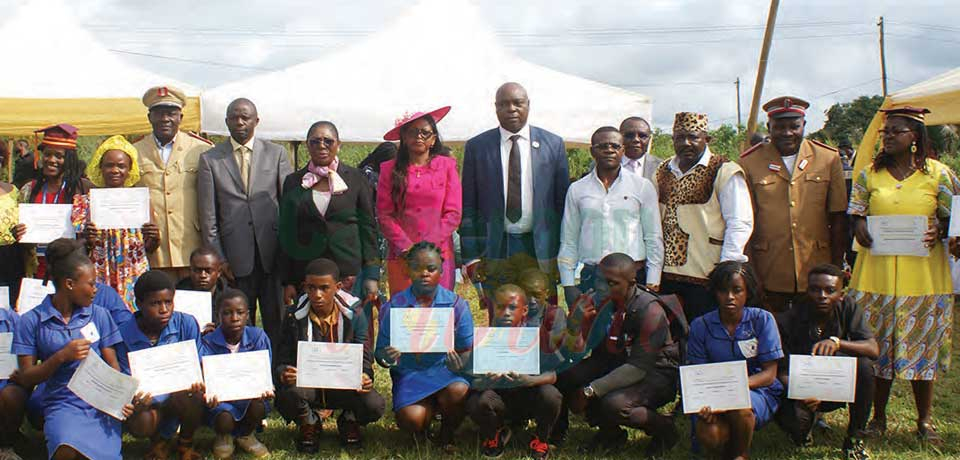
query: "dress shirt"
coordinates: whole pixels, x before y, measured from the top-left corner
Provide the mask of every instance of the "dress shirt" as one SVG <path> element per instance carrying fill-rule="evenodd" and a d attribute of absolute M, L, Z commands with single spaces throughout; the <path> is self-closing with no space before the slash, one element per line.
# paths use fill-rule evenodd
<path fill-rule="evenodd" d="M 311 190 L 312 199 L 317 209 L 320 214 L 325 216 L 327 210 L 332 196 L 331 192 L 328 191 L 326 192 L 314 190 Z"/>
<path fill-rule="evenodd" d="M 153 138 L 158 150 L 158 152 L 162 160 L 163 164 L 166 164 L 173 150 L 175 140 L 176 136 L 169 142 L 165 145 L 161 143 L 159 139 L 158 140 L 155 135 Z"/>
<path fill-rule="evenodd" d="M 645 165 L 645 161 L 647 157 L 647 154 L 645 154 L 638 159 L 630 159 L 625 155 L 622 157 L 621 164 L 625 169 L 632 173 L 642 176 Z"/>
<path fill-rule="evenodd" d="M 532 163 L 530 127 L 526 125 L 516 133 L 512 133 L 501 127 L 499 128 L 501 140 L 500 150 L 503 174 L 502 176 L 504 196 L 504 207 L 505 211 L 509 177 L 509 158 L 512 145 L 510 137 L 514 135 L 521 136 L 517 140 L 520 155 L 521 169 L 521 187 L 522 199 L 521 203 L 522 215 L 520 219 L 514 223 L 505 218 L 505 229 L 507 233 L 518 234 L 531 232 L 533 227 L 533 192 L 534 194 Z"/>
<path fill-rule="evenodd" d="M 245 144 L 240 144 L 231 136 L 230 138 L 231 146 L 241 174 L 241 178 L 244 182 L 243 186 L 245 191 L 249 190 L 250 165 L 252 162 L 252 153 L 255 139 L 252 136 Z M 241 148 L 245 149 L 247 157 L 246 158 L 246 165 L 247 173 L 246 177 L 243 177 L 244 165 L 244 156 Z"/>
<path fill-rule="evenodd" d="M 574 286 L 577 263 L 596 264 L 607 255 L 618 252 L 624 253 L 637 261 L 646 260 L 647 272 L 646 284 L 660 285 L 664 254 L 664 249 L 657 192 L 649 180 L 621 168 L 618 176 L 607 191 L 594 169 L 591 173 L 572 184 L 567 193 L 561 229 L 561 242 L 558 259 L 561 282 L 563 286 Z"/>
<path fill-rule="evenodd" d="M 725 225 L 724 237 L 720 257 L 721 262 L 730 260 L 742 262 L 749 260 L 743 251 L 752 234 L 753 228 L 753 212 L 752 203 L 747 185 L 743 173 L 733 175 L 730 179 L 717 193 L 722 215 Z M 669 169 L 677 178 L 682 177 L 696 168 L 707 166 L 712 155 L 708 146 L 699 162 L 684 173 L 679 168 L 676 155 L 670 160 Z"/>
<path fill-rule="evenodd" d="M 794 153 L 796 154 L 785 156 L 781 156 L 781 159 L 786 167 L 786 171 L 789 176 L 792 176 L 793 171 L 794 171 L 797 158 L 798 154 Z"/>

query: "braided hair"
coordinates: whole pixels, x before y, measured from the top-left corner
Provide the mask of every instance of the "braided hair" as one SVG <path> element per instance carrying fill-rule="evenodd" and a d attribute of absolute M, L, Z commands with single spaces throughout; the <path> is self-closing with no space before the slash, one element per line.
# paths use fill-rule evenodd
<path fill-rule="evenodd" d="M 746 306 L 758 306 L 762 305 L 762 297 L 756 275 L 751 265 L 747 263 L 735 261 L 725 261 L 716 265 L 709 275 L 708 288 L 711 296 L 715 297 L 717 293 L 731 287 L 734 275 L 740 275 L 744 281 L 747 292 Z"/>
<path fill-rule="evenodd" d="M 64 158 L 62 168 L 62 178 L 64 186 L 63 203 L 71 203 L 74 195 L 79 192 L 86 193 L 85 186 L 83 188 L 82 179 L 85 168 L 85 164 L 80 159 L 77 153 L 76 149 L 66 149 L 64 152 Z M 39 194 L 46 184 L 47 178 L 39 171 L 34 184 L 30 192 L 30 202 L 34 202 Z M 43 152 L 46 148 L 41 146 L 39 151 Z"/>
<path fill-rule="evenodd" d="M 403 136 L 401 136 L 395 162 L 391 177 L 392 180 L 391 189 L 392 200 L 397 214 L 401 213 L 405 203 L 405 197 L 407 186 L 407 175 L 410 162 L 410 156 L 408 148 L 403 141 Z M 445 150 L 435 121 L 431 115 L 426 115 L 421 118 L 426 120 L 429 124 L 435 135 L 436 139 L 429 151 L 429 157 L 428 161 L 433 159 L 436 155 L 442 155 Z M 401 133 L 410 128 L 411 123 L 417 120 L 413 120 L 401 128 Z"/>
<path fill-rule="evenodd" d="M 911 162 L 915 169 L 921 171 L 925 174 L 929 174 L 926 164 L 926 158 L 936 158 L 933 148 L 931 139 L 923 122 L 904 117 L 894 117 L 905 121 L 908 127 L 915 135 L 915 139 L 916 151 L 910 153 L 911 157 Z M 884 151 L 881 144 L 881 150 L 878 152 L 873 161 L 873 170 L 877 171 L 888 168 L 894 165 L 894 156 Z"/>
<path fill-rule="evenodd" d="M 442 249 L 434 243 L 427 241 L 421 241 L 416 243 L 408 250 L 404 256 L 404 259 L 408 266 L 413 263 L 417 254 L 424 251 L 434 252 L 443 263 Z"/>

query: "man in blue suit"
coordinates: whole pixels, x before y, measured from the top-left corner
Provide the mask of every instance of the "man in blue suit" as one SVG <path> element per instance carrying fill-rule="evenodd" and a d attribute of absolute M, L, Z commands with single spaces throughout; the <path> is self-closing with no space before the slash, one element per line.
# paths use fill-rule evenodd
<path fill-rule="evenodd" d="M 555 134 L 527 124 L 530 103 L 526 91 L 520 84 L 511 82 L 503 84 L 496 92 L 495 107 L 500 126 L 477 135 L 466 142 L 462 172 L 463 214 L 460 230 L 462 256 L 466 264 L 464 273 L 475 283 L 484 282 L 482 295 L 489 299 L 491 291 L 504 284 L 515 283 L 519 273 L 528 268 L 538 268 L 549 276 L 554 286 L 551 290 L 555 294 L 555 286 L 559 278 L 556 259 L 559 249 L 560 229 L 566 192 L 569 185 L 568 160 L 563 140 Z"/>

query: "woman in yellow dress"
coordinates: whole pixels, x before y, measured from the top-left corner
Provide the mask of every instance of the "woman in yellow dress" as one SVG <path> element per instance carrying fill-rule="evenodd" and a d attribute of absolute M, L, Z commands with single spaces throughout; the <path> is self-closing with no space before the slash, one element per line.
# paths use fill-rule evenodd
<path fill-rule="evenodd" d="M 871 165 L 863 170 L 854 182 L 848 212 L 852 216 L 856 240 L 863 247 L 856 261 L 851 283 L 851 295 L 865 308 L 867 320 L 874 331 L 881 348 L 879 358 L 875 364 L 876 390 L 874 397 L 874 415 L 868 430 L 878 435 L 886 431 L 886 407 L 894 377 L 910 380 L 918 412 L 917 427 L 920 440 L 938 444 L 942 442 L 931 422 L 934 381 L 949 366 L 952 326 L 952 282 L 946 253 L 942 244 L 949 222 L 952 195 L 960 191 L 960 183 L 947 166 L 931 158 L 932 150 L 924 123 L 925 109 L 906 107 L 884 110 L 886 117 L 885 127 L 881 130 L 882 148 Z M 920 215 L 928 217 L 929 225 L 922 242 L 929 250 L 929 256 L 887 256 L 872 254 L 873 240 L 867 225 L 867 216 Z"/>

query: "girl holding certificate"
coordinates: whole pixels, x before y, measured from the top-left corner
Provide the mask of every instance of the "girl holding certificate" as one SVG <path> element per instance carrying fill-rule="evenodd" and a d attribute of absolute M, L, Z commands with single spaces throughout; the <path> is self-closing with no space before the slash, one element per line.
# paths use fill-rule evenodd
<path fill-rule="evenodd" d="M 0 259 L 6 262 L 0 266 L 0 286 L 8 287 L 7 305 L 14 306 L 19 293 L 20 281 L 25 275 L 25 252 L 23 247 L 19 244 L 14 229 L 17 225 L 19 220 L 18 207 L 19 190 L 12 184 L 0 181 Z"/>
<path fill-rule="evenodd" d="M 173 281 L 166 273 L 158 270 L 151 270 L 140 276 L 133 288 L 138 309 L 133 319 L 119 326 L 123 341 L 116 346 L 121 371 L 131 375 L 128 353 L 155 347 L 185 341 L 192 341 L 199 347 L 200 328 L 193 317 L 174 310 L 174 299 L 175 289 Z M 148 460 L 166 459 L 171 450 L 175 450 L 179 460 L 199 460 L 203 457 L 193 449 L 193 434 L 202 422 L 204 413 L 203 384 L 199 382 L 188 390 L 162 395 L 137 395 L 135 411 L 125 422 L 124 428 L 135 437 L 151 439 L 150 449 L 144 458 Z M 175 446 L 171 441 L 179 426 L 179 435 Z"/>
<path fill-rule="evenodd" d="M 687 347 L 687 364 L 703 364 L 746 360 L 752 409 L 716 411 L 704 406 L 694 418 L 696 441 L 711 451 L 721 452 L 723 458 L 737 459 L 748 458 L 754 430 L 766 424 L 776 412 L 784 392 L 783 386 L 777 378 L 777 363 L 783 356 L 778 328 L 772 314 L 758 307 L 746 307 L 746 305 L 761 305 L 758 296 L 759 292 L 755 274 L 749 265 L 734 261 L 726 261 L 717 265 L 709 275 L 709 290 L 718 304 L 718 309 L 696 318 L 691 326 Z"/>
<path fill-rule="evenodd" d="M 451 291 L 439 285 L 442 274 L 443 261 L 440 248 L 431 242 L 420 242 L 413 245 L 405 255 L 411 286 L 395 295 L 380 311 L 381 323 L 377 340 L 375 357 L 380 365 L 390 369 L 393 393 L 393 407 L 398 425 L 401 430 L 413 433 L 419 439 L 426 433 L 435 414 L 439 413 L 442 417 L 438 440 L 444 450 L 450 452 L 455 450 L 453 443 L 455 432 L 465 416 L 465 405 L 469 382 L 447 369 L 445 353 L 401 353 L 391 341 L 391 309 L 408 308 L 453 308 L 453 331 L 455 352 L 464 353 L 472 348 L 474 325 L 468 302 Z"/>
<path fill-rule="evenodd" d="M 76 194 L 73 199 L 72 221 L 77 233 L 84 239 L 91 259 L 97 267 L 98 280 L 114 288 L 122 297 L 129 310 L 134 311 L 134 284 L 139 276 L 149 269 L 147 253 L 155 251 L 159 243 L 159 229 L 154 223 L 147 223 L 141 228 L 99 230 L 91 220 L 90 194 Z M 137 149 L 120 134 L 107 139 L 98 147 L 86 168 L 87 176 L 96 188 L 112 188 L 131 187 L 140 180 Z"/>
<path fill-rule="evenodd" d="M 214 459 L 227 459 L 232 458 L 236 445 L 246 452 L 257 458 L 269 455 L 269 450 L 254 436 L 254 430 L 258 428 L 270 409 L 269 400 L 273 398 L 272 391 L 257 399 L 220 402 L 215 398 L 208 399 L 208 421 L 214 429 L 216 435 L 213 445 Z M 227 288 L 216 300 L 216 307 L 220 321 L 219 327 L 201 338 L 200 356 L 216 355 L 266 350 L 272 355 L 270 340 L 262 329 L 252 326 L 246 326 L 249 322 L 249 310 L 246 296 L 239 289 Z"/>
<path fill-rule="evenodd" d="M 81 362 L 92 352 L 100 356 L 109 366 L 120 370 L 114 346 L 123 339 L 107 311 L 93 303 L 96 289 L 94 264 L 86 257 L 74 252 L 49 268 L 57 290 L 55 294 L 47 296 L 41 304 L 21 317 L 11 351 L 18 355 L 20 369 L 17 380 L 29 389 L 43 382 L 45 386 L 33 393 L 40 414 L 33 414 L 42 419 L 49 458 L 58 460 L 101 459 L 121 460 L 121 422 L 111 416 L 96 409 L 76 396 L 68 387 L 68 383 Z M 129 417 L 134 407 L 128 404 L 124 409 L 124 415 Z"/>
<path fill-rule="evenodd" d="M 18 373 L 15 369 L 8 379 L 6 374 L 0 375 L 0 459 L 19 459 L 13 449 L 14 442 L 19 435 L 25 409 L 28 393 L 17 381 L 19 377 L 14 377 Z M 16 335 L 19 318 L 18 314 L 9 308 L 0 308 L 0 334 L 10 334 L 5 337 L 10 340 Z M 0 348 L 0 353 L 7 353 L 7 350 Z M 0 341 L 9 344 L 6 339 Z M 10 368 L 5 368 L 5 372 Z"/>
<path fill-rule="evenodd" d="M 853 218 L 855 238 L 862 248 L 855 263 L 849 293 L 866 311 L 869 325 L 873 330 L 880 345 L 880 356 L 874 366 L 876 381 L 873 419 L 867 427 L 871 435 L 882 436 L 887 429 L 886 409 L 894 377 L 911 381 L 917 412 L 917 435 L 919 439 L 939 445 L 942 441 L 932 424 L 934 381 L 949 366 L 953 315 L 952 279 L 942 240 L 946 237 L 952 205 L 952 195 L 960 193 L 960 183 L 949 167 L 931 158 L 933 151 L 923 120 L 928 109 L 905 107 L 886 110 L 885 127 L 881 129 L 882 147 L 870 166 L 863 169 L 853 183 L 848 211 Z M 873 255 L 874 240 L 867 226 L 867 217 L 886 215 L 926 216 L 929 223 L 921 241 L 929 250 L 929 256 Z"/>

